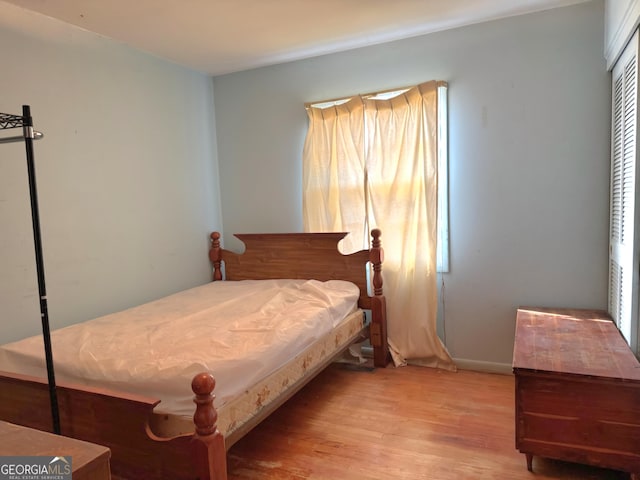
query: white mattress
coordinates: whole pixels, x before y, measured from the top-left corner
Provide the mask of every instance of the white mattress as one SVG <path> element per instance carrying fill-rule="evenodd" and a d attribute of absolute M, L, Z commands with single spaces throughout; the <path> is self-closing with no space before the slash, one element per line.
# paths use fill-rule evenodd
<path fill-rule="evenodd" d="M 300 352 L 333 329 L 356 308 L 359 291 L 356 285 L 338 280 L 323 282 L 312 280 L 249 280 L 214 282 L 191 289 L 130 309 L 51 332 L 56 380 L 109 388 L 158 398 L 163 400 L 156 410 L 178 415 L 193 415 L 194 408 L 190 386 L 193 376 L 203 371 L 212 372 L 216 379 L 216 405 L 219 409 L 247 389 L 280 368 Z M 0 347 L 0 370 L 46 377 L 42 336 L 35 336 Z"/>

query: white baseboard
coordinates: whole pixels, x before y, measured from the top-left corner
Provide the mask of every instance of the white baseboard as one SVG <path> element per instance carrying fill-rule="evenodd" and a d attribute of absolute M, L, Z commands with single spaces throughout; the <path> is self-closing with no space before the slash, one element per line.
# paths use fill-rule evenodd
<path fill-rule="evenodd" d="M 466 359 L 454 358 L 454 362 L 459 370 L 470 370 L 490 373 L 505 374 L 513 374 L 512 364 L 509 364 L 483 361 Z"/>
<path fill-rule="evenodd" d="M 467 370 L 484 372 L 488 373 L 505 374 L 511 375 L 513 372 L 512 365 L 510 364 L 483 361 L 466 359 L 454 358 L 453 360 L 457 368 L 461 370 Z M 369 346 L 361 346 L 361 354 L 367 358 L 373 358 L 373 348 Z"/>

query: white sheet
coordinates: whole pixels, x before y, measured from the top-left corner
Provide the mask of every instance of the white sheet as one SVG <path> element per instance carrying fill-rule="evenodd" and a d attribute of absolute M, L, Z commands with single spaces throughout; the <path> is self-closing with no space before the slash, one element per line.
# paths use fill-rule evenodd
<path fill-rule="evenodd" d="M 190 384 L 194 375 L 203 371 L 212 372 L 216 378 L 216 406 L 220 407 L 249 386 L 259 381 L 282 366 L 297 353 L 329 331 L 356 308 L 359 289 L 349 282 L 336 280 L 321 282 L 313 280 L 216 281 L 130 309 L 52 332 L 52 346 L 57 379 L 81 384 L 107 387 L 162 399 L 160 410 L 179 415 L 192 415 L 194 409 Z M 42 337 L 36 336 L 0 347 L 0 370 L 46 377 Z"/>

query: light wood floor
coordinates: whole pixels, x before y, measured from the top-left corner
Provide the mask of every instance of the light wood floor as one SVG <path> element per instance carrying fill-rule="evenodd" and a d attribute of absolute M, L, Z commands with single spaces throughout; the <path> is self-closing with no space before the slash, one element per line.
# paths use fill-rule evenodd
<path fill-rule="evenodd" d="M 534 474 L 527 471 L 524 456 L 514 449 L 514 380 L 512 376 L 462 371 L 455 373 L 419 367 L 376 369 L 372 371 L 350 369 L 343 366 L 333 365 L 229 450 L 229 480 L 264 479 L 399 480 L 403 479 L 462 480 L 628 479 L 628 474 L 534 457 Z"/>

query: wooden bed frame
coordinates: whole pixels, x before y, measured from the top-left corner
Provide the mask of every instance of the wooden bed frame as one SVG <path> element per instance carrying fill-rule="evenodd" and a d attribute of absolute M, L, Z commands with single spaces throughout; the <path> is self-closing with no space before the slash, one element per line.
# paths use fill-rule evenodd
<path fill-rule="evenodd" d="M 216 426 L 217 414 L 213 406 L 215 381 L 210 373 L 204 372 L 193 378 L 192 386 L 196 406 L 194 415 L 195 433 L 162 439 L 152 431 L 154 408 L 161 400 L 104 389 L 60 383 L 57 387 L 61 429 L 63 435 L 107 446 L 111 449 L 111 466 L 113 477 L 123 479 L 173 479 L 227 480 L 226 451 L 233 442 L 227 442 Z M 389 360 L 386 330 L 386 306 L 382 288 L 381 265 L 384 257 L 380 241 L 380 230 L 372 230 L 372 248 L 347 255 L 340 254 L 337 244 L 347 233 L 244 234 L 235 236 L 245 243 L 245 253 L 239 254 L 220 248 L 220 235 L 216 232 L 211 234 L 212 243 L 209 256 L 214 268 L 213 281 L 225 280 L 289 278 L 325 280 L 338 279 L 351 281 L 360 287 L 359 307 L 371 311 L 370 340 L 374 350 L 374 365 L 385 368 Z M 52 431 L 47 379 L 0 371 L 0 420 L 46 431 Z M 242 434 L 246 433 L 312 379 L 313 375 L 297 383 L 275 404 L 263 412 L 242 429 Z M 373 287 L 373 295 L 368 294 L 369 281 Z M 321 367 L 326 366 L 334 358 L 330 358 Z M 366 274 L 371 264 L 371 275 Z"/>

